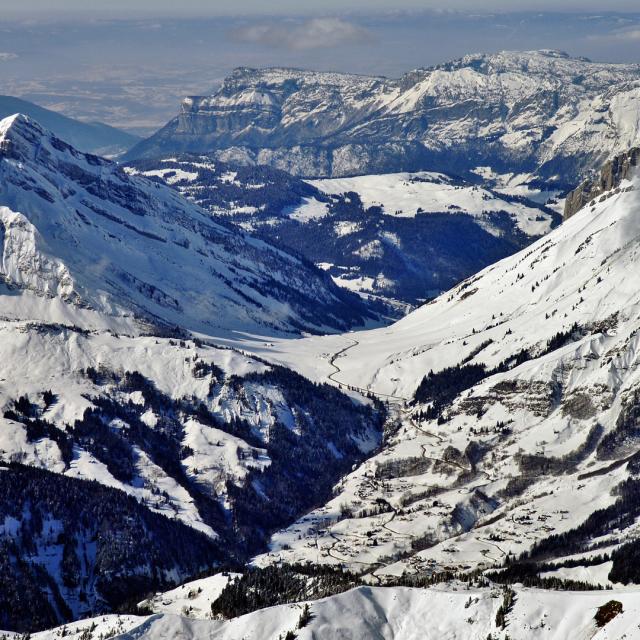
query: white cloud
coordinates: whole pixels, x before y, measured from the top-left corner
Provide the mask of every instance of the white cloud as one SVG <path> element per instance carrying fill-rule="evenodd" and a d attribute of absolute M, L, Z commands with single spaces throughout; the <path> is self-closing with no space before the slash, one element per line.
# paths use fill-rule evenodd
<path fill-rule="evenodd" d="M 609 42 L 633 42 L 640 41 L 640 28 L 636 27 L 634 28 L 630 28 L 617 30 L 602 34 L 597 34 L 588 36 L 587 39 L 592 41 Z"/>
<path fill-rule="evenodd" d="M 0 62 L 3 62 L 15 59 L 18 57 L 17 54 L 5 52 L 0 52 Z"/>
<path fill-rule="evenodd" d="M 615 34 L 615 38 L 619 40 L 634 41 L 640 40 L 640 29 L 637 28 L 635 29 L 623 31 L 620 31 Z"/>
<path fill-rule="evenodd" d="M 370 41 L 373 37 L 369 31 L 343 19 L 337 18 L 315 18 L 300 22 L 277 23 L 273 22 L 252 25 L 235 30 L 232 35 L 239 41 L 295 50 L 330 48 L 340 45 Z"/>

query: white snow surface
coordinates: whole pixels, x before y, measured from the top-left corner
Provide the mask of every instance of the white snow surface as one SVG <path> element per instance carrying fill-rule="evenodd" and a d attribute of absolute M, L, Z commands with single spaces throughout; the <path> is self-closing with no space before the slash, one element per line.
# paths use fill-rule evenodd
<path fill-rule="evenodd" d="M 205 619 L 209 618 L 211 613 L 211 605 L 220 595 L 226 585 L 241 575 L 237 573 L 220 573 L 212 576 L 188 582 L 172 590 L 157 594 L 148 600 L 142 602 L 141 604 L 149 608 L 155 613 L 165 613 L 185 616 L 190 618 Z"/>
<path fill-rule="evenodd" d="M 508 615 L 505 629 L 496 627 L 496 614 L 502 603 L 501 589 L 467 589 L 463 585 L 428 589 L 363 587 L 310 603 L 311 620 L 303 629 L 297 629 L 303 605 L 299 603 L 268 608 L 227 621 L 196 619 L 167 614 L 154 615 L 143 619 L 124 619 L 122 625 L 128 630 L 116 637 L 122 640 L 164 640 L 170 638 L 185 640 L 273 640 L 293 630 L 299 640 L 444 640 L 485 640 L 489 636 L 502 640 L 507 637 L 515 640 L 614 640 L 639 638 L 640 594 L 637 589 L 626 591 L 562 592 L 515 588 L 515 605 Z M 622 612 L 600 629 L 594 620 L 597 610 L 612 599 L 622 603 Z M 59 629 L 33 635 L 34 640 L 53 640 L 58 637 Z M 114 625 L 115 617 L 110 615 L 104 622 L 97 618 L 96 633 Z M 74 625 L 69 625 L 72 640 L 77 640 L 80 634 L 73 633 Z M 92 623 L 87 621 L 75 627 L 84 628 Z"/>
<path fill-rule="evenodd" d="M 502 562 L 507 553 L 518 555 L 551 534 L 565 532 L 581 523 L 595 510 L 614 504 L 614 488 L 628 476 L 624 457 L 636 451 L 627 448 L 616 465 L 592 451 L 564 474 L 541 474 L 515 498 L 496 498 L 512 478 L 520 477 L 519 452 L 560 458 L 579 450 L 598 423 L 607 432 L 614 429 L 620 413 L 640 387 L 639 349 L 640 321 L 640 294 L 634 277 L 640 257 L 640 200 L 637 179 L 610 192 L 525 250 L 490 267 L 391 326 L 369 331 L 297 340 L 273 340 L 268 347 L 247 340 L 242 347 L 296 369 L 307 376 L 374 393 L 388 402 L 400 427 L 381 450 L 340 482 L 334 499 L 272 537 L 270 552 L 256 558 L 256 564 L 307 560 L 344 565 L 381 576 L 446 568 L 485 567 Z M 466 362 L 494 367 L 526 348 L 532 356 L 517 367 L 490 376 L 461 394 L 447 411 L 448 422 L 439 425 L 418 415 L 426 406 L 408 404 L 424 375 Z M 568 331 L 576 322 L 582 331 L 564 346 L 542 356 L 549 340 L 558 333 Z M 474 468 L 463 453 L 472 440 L 488 449 Z M 611 534 L 600 541 L 611 551 L 622 541 Z M 430 543 L 424 551 L 413 552 L 411 544 L 425 537 Z M 624 531 L 623 542 L 639 533 L 636 523 Z M 387 478 L 379 475 L 395 465 L 397 469 Z M 451 459 L 451 448 L 461 456 Z M 504 434 L 498 424 L 508 425 Z"/>
<path fill-rule="evenodd" d="M 401 217 L 413 217 L 420 213 L 466 213 L 482 220 L 488 212 L 505 211 L 514 219 L 518 228 L 528 236 L 540 236 L 550 232 L 552 221 L 551 216 L 519 202 L 509 202 L 498 193 L 483 187 L 457 182 L 450 177 L 440 173 L 428 172 L 398 173 L 315 180 L 309 182 L 321 191 L 328 194 L 358 193 L 365 207 L 380 206 L 386 215 Z M 300 219 L 311 219 L 308 204 L 303 204 L 293 217 Z M 501 233 L 487 222 L 487 230 L 496 234 Z"/>

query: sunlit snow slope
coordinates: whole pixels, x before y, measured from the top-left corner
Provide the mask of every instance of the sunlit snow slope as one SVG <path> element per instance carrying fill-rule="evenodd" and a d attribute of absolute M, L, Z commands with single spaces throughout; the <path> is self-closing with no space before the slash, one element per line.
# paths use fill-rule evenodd
<path fill-rule="evenodd" d="M 120 631 L 122 640 L 159 640 L 167 638 L 226 640 L 272 640 L 293 632 L 298 640 L 371 640 L 484 640 L 488 638 L 520 640 L 566 640 L 570 638 L 595 640 L 634 639 L 639 637 L 640 594 L 635 590 L 623 593 L 593 592 L 573 593 L 523 589 L 516 589 L 514 608 L 508 613 L 505 628 L 496 623 L 496 615 L 503 601 L 501 589 L 468 589 L 458 585 L 458 589 L 360 588 L 310 604 L 310 621 L 299 629 L 303 604 L 284 605 L 262 610 L 228 621 L 183 618 L 173 615 L 152 616 L 148 619 L 112 616 L 82 623 L 68 630 L 66 636 L 72 640 L 79 640 L 82 632 L 94 625 L 94 634 Z M 622 612 L 601 628 L 595 621 L 597 611 L 613 599 L 622 604 Z M 54 640 L 60 629 L 35 635 L 33 640 Z"/>
<path fill-rule="evenodd" d="M 2 242 L 2 276 L 26 298 L 26 293 L 66 302 L 116 318 L 119 324 L 131 324 L 123 319 L 135 315 L 150 322 L 215 333 L 247 330 L 272 333 L 344 329 L 362 320 L 363 309 L 358 299 L 336 288 L 327 276 L 289 254 L 214 222 L 203 210 L 181 198 L 174 190 L 138 177 L 127 176 L 117 165 L 91 155 L 81 154 L 26 117 L 18 115 L 0 122 L 0 238 Z"/>
<path fill-rule="evenodd" d="M 388 328 L 336 337 L 276 343 L 271 356 L 315 376 L 378 394 L 397 413 L 397 430 L 379 453 L 343 480 L 334 500 L 272 538 L 272 554 L 259 557 L 258 562 L 313 559 L 367 569 L 380 575 L 489 566 L 530 550 L 542 557 L 563 557 L 590 549 L 597 538 L 599 553 L 612 554 L 587 573 L 588 582 L 604 584 L 627 579 L 618 569 L 626 564 L 618 549 L 636 536 L 638 453 L 637 411 L 640 398 L 638 339 L 640 328 L 640 294 L 637 275 L 640 262 L 640 200 L 635 179 L 608 193 L 531 247 L 487 269 Z M 541 547 L 544 540 L 571 530 L 586 522 L 583 531 Z M 597 521 L 593 512 L 604 508 Z"/>

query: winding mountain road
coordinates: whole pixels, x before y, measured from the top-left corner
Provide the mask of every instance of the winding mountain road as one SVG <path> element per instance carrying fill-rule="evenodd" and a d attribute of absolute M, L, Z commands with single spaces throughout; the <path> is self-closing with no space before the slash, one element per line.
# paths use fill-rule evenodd
<path fill-rule="evenodd" d="M 464 473 L 472 472 L 473 468 L 455 461 L 432 455 L 428 447 L 442 445 L 447 440 L 444 436 L 424 428 L 414 417 L 415 408 L 410 406 L 411 399 L 402 396 L 381 393 L 357 385 L 345 383 L 340 377 L 343 371 L 339 363 L 342 358 L 347 357 L 349 352 L 361 344 L 356 338 L 349 338 L 349 343 L 334 353 L 329 358 L 329 363 L 334 370 L 326 377 L 340 389 L 359 393 L 369 397 L 373 396 L 384 401 L 388 407 L 393 407 L 399 416 L 402 423 L 410 426 L 417 432 L 435 441 L 432 445 L 425 443 L 420 444 L 421 455 L 425 459 L 455 468 Z M 349 538 L 353 534 L 337 534 L 329 532 L 334 541 L 327 550 L 328 555 L 341 562 L 368 565 L 372 567 L 381 566 L 381 563 L 357 561 L 339 556 L 335 548 L 339 542 Z M 390 526 L 399 514 L 399 509 L 389 504 L 392 513 L 389 518 L 377 526 L 395 536 L 410 539 L 416 538 L 414 534 L 400 532 Z M 486 477 L 489 482 L 469 487 L 460 488 L 460 493 L 471 493 L 476 489 L 486 486 L 492 479 L 486 471 L 479 472 Z M 482 540 L 495 548 L 504 555 L 504 551 L 497 545 L 489 540 Z"/>

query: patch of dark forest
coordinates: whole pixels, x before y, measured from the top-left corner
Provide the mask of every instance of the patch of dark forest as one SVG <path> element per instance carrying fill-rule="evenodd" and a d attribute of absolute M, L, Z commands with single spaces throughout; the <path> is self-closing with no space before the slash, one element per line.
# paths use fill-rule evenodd
<path fill-rule="evenodd" d="M 275 366 L 263 373 L 227 377 L 216 365 L 197 360 L 193 364 L 193 377 L 209 380 L 211 397 L 224 385 L 238 395 L 246 384 L 278 387 L 296 420 L 295 430 L 277 422 L 270 428 L 268 440 L 245 419 L 222 420 L 195 398 L 172 399 L 139 373 L 90 368 L 82 372 L 101 392 L 89 398 L 92 406 L 73 424 L 60 429 L 45 418 L 45 411 L 59 399 L 48 390 L 33 399 L 22 395 L 5 410 L 5 418 L 23 424 L 30 443 L 46 438 L 56 442 L 67 469 L 80 449 L 88 451 L 125 485 L 137 483 L 138 448 L 191 495 L 203 521 L 221 537 L 215 542 L 177 521 L 152 512 L 144 500 L 140 503 L 117 490 L 100 488 L 105 504 L 116 504 L 112 513 L 125 514 L 135 511 L 134 528 L 141 527 L 150 550 L 163 547 L 173 535 L 176 550 L 191 546 L 197 550 L 198 565 L 188 553 L 184 558 L 170 554 L 160 563 L 152 553 L 146 554 L 137 542 L 122 556 L 119 540 L 132 538 L 127 522 L 105 518 L 108 511 L 98 511 L 94 523 L 80 526 L 77 521 L 90 523 L 81 508 L 92 504 L 89 493 L 102 486 L 48 473 L 50 485 L 76 497 L 60 506 L 49 494 L 41 495 L 42 474 L 16 463 L 11 474 L 0 473 L 0 482 L 11 480 L 22 492 L 21 500 L 6 498 L 11 494 L 0 490 L 0 507 L 19 521 L 20 505 L 28 504 L 34 512 L 33 522 L 61 521 L 60 542 L 63 550 L 58 569 L 63 585 L 38 562 L 26 560 L 41 531 L 22 527 L 16 536 L 5 534 L 1 542 L 11 550 L 8 572 L 16 579 L 4 580 L 6 593 L 0 592 L 0 610 L 12 611 L 11 618 L 0 622 L 0 628 L 31 631 L 70 621 L 81 610 L 84 616 L 115 610 L 122 601 L 141 600 L 148 592 L 170 587 L 174 580 L 164 579 L 161 572 L 174 568 L 182 580 L 223 562 L 236 564 L 265 549 L 270 535 L 312 509 L 327 502 L 337 481 L 366 456 L 358 444 L 376 434 L 380 440 L 385 416 L 382 404 L 359 405 L 331 385 L 315 384 L 289 370 Z M 212 489 L 187 474 L 182 461 L 193 453 L 183 442 L 185 422 L 191 418 L 239 438 L 268 456 L 272 462 L 265 468 L 252 468 L 240 487 L 230 478 L 226 480 L 227 510 Z M 101 539 L 101 557 L 114 555 L 121 565 L 100 563 L 91 553 L 79 551 L 86 540 L 96 541 L 96 530 L 107 522 L 114 538 Z M 30 619 L 16 601 L 28 596 L 29 607 L 45 600 L 47 590 L 57 594 L 60 606 L 39 608 L 43 616 Z M 72 564 L 78 570 L 77 587 L 63 586 Z M 152 487 L 153 497 L 169 506 L 169 496 Z M 152 428 L 141 417 L 151 409 L 158 421 Z M 86 560 L 77 564 L 72 554 L 86 553 Z M 93 576 L 92 595 L 86 593 L 88 576 Z M 142 402 L 125 399 L 136 391 Z M 127 561 L 128 557 L 141 563 L 142 571 Z M 118 500 L 125 500 L 130 507 L 120 508 Z"/>

